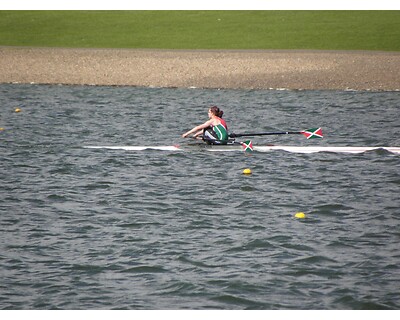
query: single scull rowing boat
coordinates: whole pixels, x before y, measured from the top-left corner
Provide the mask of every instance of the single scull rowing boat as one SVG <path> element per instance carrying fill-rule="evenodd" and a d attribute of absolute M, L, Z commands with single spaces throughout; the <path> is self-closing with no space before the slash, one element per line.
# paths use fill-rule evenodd
<path fill-rule="evenodd" d="M 257 152 L 266 152 L 278 150 L 295 153 L 313 153 L 322 152 L 345 153 L 351 153 L 356 154 L 376 150 L 385 150 L 392 153 L 400 154 L 400 147 L 361 147 L 339 146 L 291 146 L 276 145 L 272 146 L 253 146 L 253 150 Z M 200 151 L 203 150 L 213 152 L 222 152 L 239 151 L 243 152 L 243 148 L 239 145 L 212 145 L 200 144 L 196 145 L 192 144 L 193 145 L 175 146 L 87 146 L 84 148 L 97 149 L 106 149 L 115 150 L 136 151 L 155 150 L 166 151 L 191 151 L 196 150 Z"/>
<path fill-rule="evenodd" d="M 240 137 L 272 135 L 291 134 L 302 134 L 308 139 L 323 138 L 322 129 L 320 128 L 314 128 L 308 130 L 298 131 L 270 132 L 237 134 L 230 134 L 230 139 L 228 144 L 210 144 L 210 140 L 208 144 L 201 142 L 181 145 L 165 146 L 87 146 L 84 148 L 97 149 L 108 149 L 115 150 L 138 151 L 150 150 L 171 151 L 200 151 L 202 150 L 214 152 L 243 151 L 251 151 L 266 152 L 280 150 L 296 153 L 311 153 L 322 152 L 345 153 L 361 153 L 376 150 L 385 150 L 392 153 L 400 154 L 400 147 L 385 147 L 381 146 L 373 147 L 367 147 L 335 146 L 292 146 L 276 145 L 254 146 L 250 140 L 242 142 L 235 141 L 235 138 Z"/>

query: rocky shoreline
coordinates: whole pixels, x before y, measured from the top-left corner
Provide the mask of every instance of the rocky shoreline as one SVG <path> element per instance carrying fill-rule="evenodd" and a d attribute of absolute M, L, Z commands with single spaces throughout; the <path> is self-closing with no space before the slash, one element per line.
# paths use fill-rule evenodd
<path fill-rule="evenodd" d="M 400 52 L 352 51 L 246 50 L 162 50 L 140 49 L 92 49 L 0 47 L 0 83 L 25 83 L 87 85 L 118 85 L 153 87 L 186 87 L 209 88 L 254 89 L 332 90 L 400 91 Z"/>

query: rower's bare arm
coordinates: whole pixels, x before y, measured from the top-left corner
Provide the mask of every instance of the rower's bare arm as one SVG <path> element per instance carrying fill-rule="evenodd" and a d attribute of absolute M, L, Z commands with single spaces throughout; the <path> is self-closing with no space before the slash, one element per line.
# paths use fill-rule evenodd
<path fill-rule="evenodd" d="M 197 137 L 203 133 L 203 130 L 202 130 L 198 131 L 198 132 L 194 134 L 194 137 Z"/>
<path fill-rule="evenodd" d="M 213 121 L 209 120 L 204 123 L 200 125 L 199 125 L 182 135 L 183 139 L 184 138 L 193 133 L 196 132 L 195 136 L 201 134 L 202 129 L 206 128 L 210 126 L 212 122 Z"/>

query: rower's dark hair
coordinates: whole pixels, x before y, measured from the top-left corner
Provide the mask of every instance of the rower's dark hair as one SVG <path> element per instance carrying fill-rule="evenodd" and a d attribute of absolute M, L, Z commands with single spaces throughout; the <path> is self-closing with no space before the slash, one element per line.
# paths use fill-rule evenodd
<path fill-rule="evenodd" d="M 211 112 L 216 116 L 220 118 L 222 118 L 223 114 L 223 111 L 221 110 L 216 106 L 211 106 L 210 109 Z"/>

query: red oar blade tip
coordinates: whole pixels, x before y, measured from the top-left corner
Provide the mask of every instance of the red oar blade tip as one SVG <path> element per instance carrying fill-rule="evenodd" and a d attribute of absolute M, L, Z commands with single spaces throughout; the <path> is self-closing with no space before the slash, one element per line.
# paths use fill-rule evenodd
<path fill-rule="evenodd" d="M 307 139 L 315 139 L 313 138 L 322 139 L 323 137 L 322 128 L 313 128 L 311 129 L 305 130 L 301 132 L 302 134 L 306 136 Z"/>

